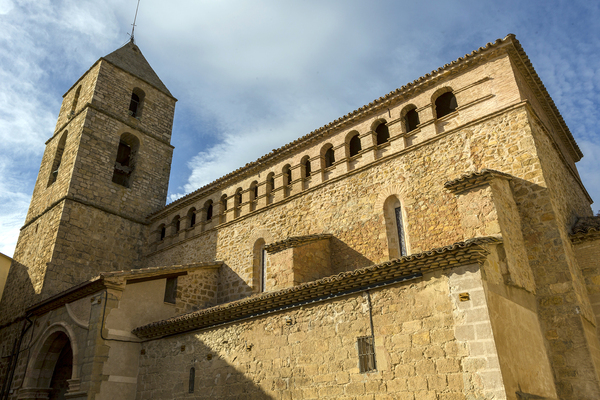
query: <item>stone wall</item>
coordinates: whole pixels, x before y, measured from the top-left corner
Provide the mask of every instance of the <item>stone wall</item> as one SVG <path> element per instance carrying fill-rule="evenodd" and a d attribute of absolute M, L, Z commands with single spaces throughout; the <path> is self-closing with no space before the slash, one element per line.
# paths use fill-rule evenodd
<path fill-rule="evenodd" d="M 487 314 L 463 305 L 459 300 L 458 291 L 467 290 L 473 294 L 472 301 L 486 309 L 482 283 L 477 266 L 446 274 L 434 274 L 412 282 L 370 291 L 370 301 L 364 293 L 353 295 L 231 324 L 144 343 L 138 382 L 138 399 L 267 397 L 297 399 L 328 398 L 346 399 L 358 398 L 421 399 L 460 399 L 468 397 L 506 399 Z M 377 372 L 361 373 L 358 366 L 357 337 L 370 336 L 370 312 L 373 319 Z M 195 391 L 189 394 L 190 367 L 195 367 Z"/>

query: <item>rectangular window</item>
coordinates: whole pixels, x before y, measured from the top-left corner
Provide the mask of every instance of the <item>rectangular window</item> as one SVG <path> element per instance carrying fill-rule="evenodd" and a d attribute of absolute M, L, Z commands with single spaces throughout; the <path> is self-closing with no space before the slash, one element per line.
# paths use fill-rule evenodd
<path fill-rule="evenodd" d="M 170 277 L 172 278 L 167 278 L 164 298 L 164 302 L 174 304 L 176 304 L 177 281 L 177 277 Z"/>
<path fill-rule="evenodd" d="M 361 373 L 376 371 L 376 367 L 374 345 L 372 336 L 365 336 L 357 338 L 357 344 L 359 359 L 359 368 Z"/>

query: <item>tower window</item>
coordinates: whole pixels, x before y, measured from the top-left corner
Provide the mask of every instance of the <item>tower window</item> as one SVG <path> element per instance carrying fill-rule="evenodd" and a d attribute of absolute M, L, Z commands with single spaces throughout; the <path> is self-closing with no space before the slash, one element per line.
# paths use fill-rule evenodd
<path fill-rule="evenodd" d="M 349 151 L 350 157 L 352 157 L 358 154 L 362 149 L 360 139 L 358 134 L 356 134 L 350 139 L 349 146 Z"/>
<path fill-rule="evenodd" d="M 190 228 L 195 226 L 196 222 L 196 210 L 195 208 L 191 208 L 188 212 L 187 217 L 188 217 L 189 225 Z"/>
<path fill-rule="evenodd" d="M 406 129 L 406 132 L 409 132 L 413 130 L 417 129 L 417 127 L 420 123 L 418 113 L 414 108 L 407 112 L 404 118 L 405 125 Z"/>
<path fill-rule="evenodd" d="M 57 146 L 53 163 L 51 167 L 50 176 L 47 187 L 51 185 L 56 181 L 61 163 L 66 143 L 67 133 L 66 130 L 60 138 Z"/>
<path fill-rule="evenodd" d="M 400 249 L 400 254 L 401 256 L 405 256 L 407 255 L 406 246 L 403 228 L 402 213 L 401 207 L 396 207 L 394 211 L 395 211 L 396 224 L 398 236 L 399 245 Z"/>
<path fill-rule="evenodd" d="M 131 181 L 131 176 L 135 167 L 135 158 L 139 145 L 139 140 L 131 134 L 126 133 L 121 136 L 118 148 L 114 167 L 114 171 L 112 180 L 113 182 L 126 187 L 130 187 Z"/>
<path fill-rule="evenodd" d="M 375 133 L 376 131 L 377 139 L 377 145 L 380 145 L 385 143 L 388 142 L 390 136 L 388 127 L 384 121 L 377 126 Z"/>
<path fill-rule="evenodd" d="M 136 118 L 142 117 L 141 116 L 143 102 L 145 95 L 143 91 L 139 88 L 135 88 L 132 93 L 129 108 L 129 115 Z"/>
<path fill-rule="evenodd" d="M 163 224 L 160 228 L 160 239 L 159 239 L 160 241 L 164 240 L 164 239 L 166 235 L 166 228 Z"/>
<path fill-rule="evenodd" d="M 452 92 L 446 92 L 441 95 L 437 98 L 435 102 L 436 112 L 437 118 L 440 118 L 451 113 L 455 111 L 458 107 L 456 98 Z"/>
<path fill-rule="evenodd" d="M 71 105 L 71 109 L 69 115 L 69 117 L 71 117 L 75 115 L 76 107 L 77 109 L 78 100 L 80 96 L 81 88 L 81 84 L 77 89 L 75 93 L 74 98 Z"/>

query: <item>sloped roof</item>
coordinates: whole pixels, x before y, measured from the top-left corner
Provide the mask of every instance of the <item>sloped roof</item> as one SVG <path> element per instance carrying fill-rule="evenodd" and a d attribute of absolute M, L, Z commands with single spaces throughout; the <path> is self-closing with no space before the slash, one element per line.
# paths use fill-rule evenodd
<path fill-rule="evenodd" d="M 595 240 L 600 238 L 600 214 L 599 216 L 583 217 L 579 218 L 575 225 L 574 225 L 572 229 L 571 240 L 573 243 L 577 243 L 589 240 Z"/>
<path fill-rule="evenodd" d="M 424 252 L 403 257 L 379 264 L 354 270 L 273 292 L 268 292 L 164 320 L 151 323 L 134 329 L 132 333 L 144 339 L 161 337 L 209 327 L 268 313 L 328 299 L 373 287 L 377 287 L 400 282 L 420 277 L 424 273 L 471 264 L 483 263 L 489 253 L 485 245 L 501 243 L 500 239 L 493 237 L 480 237 Z"/>
<path fill-rule="evenodd" d="M 143 80 L 153 86 L 160 91 L 172 97 L 174 97 L 163 83 L 147 61 L 136 44 L 131 41 L 125 45 L 104 57 L 102 59 L 131 74 Z"/>

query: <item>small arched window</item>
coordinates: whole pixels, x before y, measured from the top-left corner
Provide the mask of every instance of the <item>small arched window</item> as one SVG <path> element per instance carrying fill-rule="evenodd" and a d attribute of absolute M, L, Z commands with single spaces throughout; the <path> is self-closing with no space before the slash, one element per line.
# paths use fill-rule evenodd
<path fill-rule="evenodd" d="M 455 111 L 458 107 L 456 98 L 452 92 L 446 92 L 439 96 L 435 101 L 436 115 L 438 119 L 443 117 Z"/>
<path fill-rule="evenodd" d="M 175 216 L 172 223 L 174 230 L 175 233 L 177 233 L 180 231 L 181 225 L 181 221 L 179 216 Z"/>
<path fill-rule="evenodd" d="M 303 178 L 309 178 L 311 175 L 311 164 L 309 156 L 302 157 L 301 164 Z"/>
<path fill-rule="evenodd" d="M 249 192 L 250 198 L 250 210 L 255 210 L 258 197 L 258 183 L 257 181 L 253 181 L 250 186 Z"/>
<path fill-rule="evenodd" d="M 357 133 L 350 139 L 349 144 L 349 153 L 350 157 L 356 156 L 362 149 L 360 139 L 358 133 Z"/>
<path fill-rule="evenodd" d="M 289 189 L 292 183 L 292 175 L 291 168 L 289 164 L 288 164 L 283 167 L 282 172 L 283 177 L 284 197 L 286 197 L 289 193 Z"/>
<path fill-rule="evenodd" d="M 139 141 L 136 136 L 125 132 L 120 139 L 117 155 L 114 167 L 114 171 L 112 180 L 113 182 L 128 188 L 131 186 L 131 178 L 135 168 L 136 156 L 139 149 Z"/>
<path fill-rule="evenodd" d="M 195 387 L 195 368 L 193 367 L 190 368 L 189 379 L 189 393 L 194 393 Z"/>
<path fill-rule="evenodd" d="M 272 172 L 267 175 L 266 184 L 266 191 L 267 195 L 270 195 L 273 191 L 275 187 L 275 184 L 274 173 Z"/>
<path fill-rule="evenodd" d="M 221 206 L 220 213 L 220 223 L 222 223 L 226 222 L 227 204 L 227 195 L 225 194 L 223 194 L 220 199 L 220 208 Z"/>
<path fill-rule="evenodd" d="M 240 214 L 240 210 L 242 202 L 242 188 L 238 188 L 235 193 L 234 198 L 234 209 L 235 217 L 238 217 Z"/>
<path fill-rule="evenodd" d="M 404 116 L 404 121 L 406 132 L 409 132 L 415 130 L 420 123 L 418 112 L 417 113 L 416 107 L 413 106 L 414 108 L 409 109 Z"/>
<path fill-rule="evenodd" d="M 196 210 L 195 208 L 191 208 L 188 212 L 187 214 L 187 218 L 188 222 L 190 228 L 194 227 L 196 223 Z"/>
<path fill-rule="evenodd" d="M 324 154 L 325 160 L 325 168 L 328 168 L 332 166 L 335 162 L 335 153 L 333 149 L 333 146 L 330 146 L 325 152 L 325 156 Z"/>
<path fill-rule="evenodd" d="M 390 136 L 388 127 L 386 123 L 382 121 L 377 127 L 375 131 L 376 132 L 377 140 L 377 145 L 380 145 L 385 143 L 389 141 Z"/>
<path fill-rule="evenodd" d="M 161 224 L 159 227 L 159 241 L 161 241 L 165 239 L 166 233 L 166 228 L 164 224 Z"/>
<path fill-rule="evenodd" d="M 212 200 L 208 200 L 205 204 L 206 216 L 206 221 L 211 221 L 213 217 L 213 202 Z"/>
<path fill-rule="evenodd" d="M 142 110 L 143 106 L 143 101 L 145 97 L 145 93 L 139 88 L 134 88 L 131 97 L 129 108 L 129 115 L 137 118 L 141 117 Z"/>
<path fill-rule="evenodd" d="M 61 136 L 58 142 L 57 147 L 55 151 L 55 155 L 54 160 L 51 167 L 50 174 L 48 182 L 47 187 L 51 185 L 56 181 L 59 171 L 66 143 L 67 136 L 68 132 L 66 130 Z"/>
<path fill-rule="evenodd" d="M 75 115 L 76 107 L 77 109 L 78 101 L 80 96 L 81 88 L 81 84 L 77 89 L 74 96 L 71 106 L 69 117 L 71 117 Z"/>

